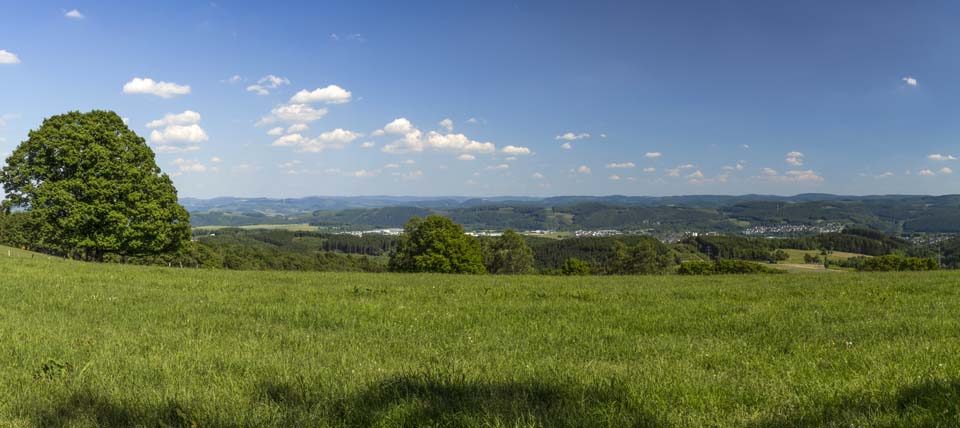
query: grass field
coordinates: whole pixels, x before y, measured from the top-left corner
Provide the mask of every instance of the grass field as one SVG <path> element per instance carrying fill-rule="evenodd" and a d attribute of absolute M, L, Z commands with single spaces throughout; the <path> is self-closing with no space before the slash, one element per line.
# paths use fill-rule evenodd
<path fill-rule="evenodd" d="M 482 427 L 944 427 L 960 425 L 960 277 L 956 272 L 870 274 L 689 277 L 672 276 L 571 278 L 201 271 L 77 263 L 2 249 L 0 258 L 0 427 L 187 426 L 212 427 Z"/>

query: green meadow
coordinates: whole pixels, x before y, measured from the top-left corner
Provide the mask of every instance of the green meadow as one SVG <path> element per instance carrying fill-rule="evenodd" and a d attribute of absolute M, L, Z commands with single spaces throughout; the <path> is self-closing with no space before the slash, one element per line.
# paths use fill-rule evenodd
<path fill-rule="evenodd" d="M 734 427 L 944 427 L 960 425 L 960 272 L 948 272 L 815 275 L 574 277 L 247 272 L 157 268 L 72 262 L 3 248 L 0 253 L 0 424 L 4 427 Z"/>

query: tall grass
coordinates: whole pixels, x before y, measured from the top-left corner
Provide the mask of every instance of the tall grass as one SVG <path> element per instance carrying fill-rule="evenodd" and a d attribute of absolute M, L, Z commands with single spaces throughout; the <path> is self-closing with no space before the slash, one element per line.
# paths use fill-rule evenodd
<path fill-rule="evenodd" d="M 78 263 L 3 251 L 0 263 L 0 426 L 30 427 L 159 426 L 246 427 L 326 426 L 333 427 L 597 427 L 694 426 L 741 427 L 960 426 L 960 275 L 953 272 L 872 274 L 687 277 L 518 277 L 205 271 Z"/>

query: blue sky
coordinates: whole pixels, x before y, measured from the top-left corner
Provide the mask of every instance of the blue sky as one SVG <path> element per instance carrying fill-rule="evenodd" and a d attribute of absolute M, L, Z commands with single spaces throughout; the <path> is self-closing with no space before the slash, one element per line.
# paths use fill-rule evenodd
<path fill-rule="evenodd" d="M 432 195 L 639 195 L 831 192 L 849 194 L 913 193 L 940 194 L 960 191 L 960 109 L 959 2 L 931 2 L 608 1 L 489 1 L 451 2 L 430 1 L 192 2 L 0 1 L 0 151 L 8 153 L 48 116 L 72 110 L 116 110 L 157 152 L 158 165 L 173 175 L 181 196 Z"/>

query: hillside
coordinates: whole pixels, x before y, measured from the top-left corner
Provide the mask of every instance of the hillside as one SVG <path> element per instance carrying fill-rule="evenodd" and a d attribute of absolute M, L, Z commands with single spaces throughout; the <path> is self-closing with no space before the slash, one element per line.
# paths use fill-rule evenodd
<path fill-rule="evenodd" d="M 0 426 L 31 427 L 157 426 L 244 427 L 329 426 L 482 426 L 673 427 L 955 426 L 960 420 L 955 398 L 960 396 L 960 294 L 958 273 L 679 277 L 675 276 L 575 278 L 256 272 L 156 268 L 71 262 L 12 251 L 0 257 L 0 330 L 7 348 L 0 355 Z"/>

